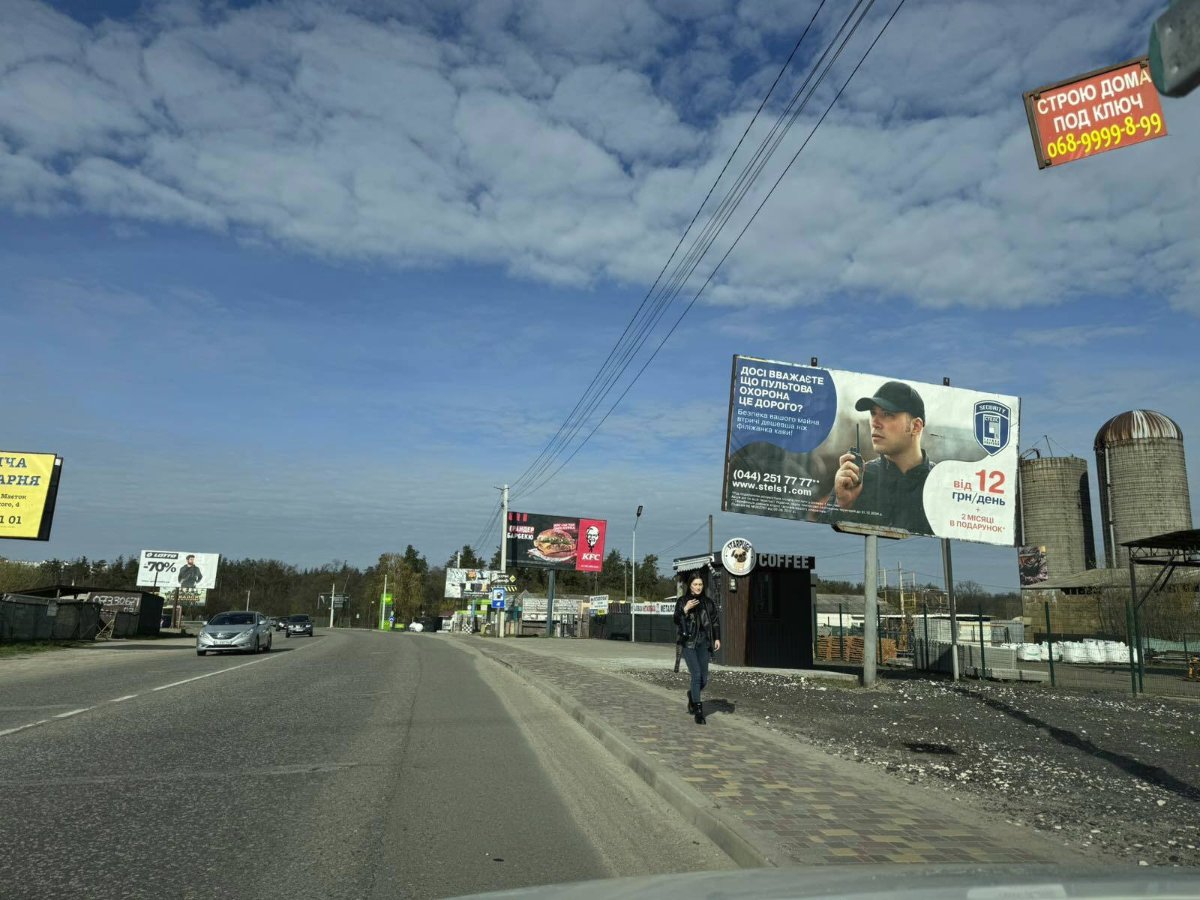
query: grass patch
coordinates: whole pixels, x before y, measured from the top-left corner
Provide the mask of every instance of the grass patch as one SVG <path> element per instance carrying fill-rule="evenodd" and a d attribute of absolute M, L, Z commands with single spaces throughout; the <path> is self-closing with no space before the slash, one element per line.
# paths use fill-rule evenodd
<path fill-rule="evenodd" d="M 0 643 L 0 659 L 4 658 L 21 656 L 50 651 L 69 649 L 77 644 L 74 642 L 31 641 L 33 642 L 16 642 Z"/>

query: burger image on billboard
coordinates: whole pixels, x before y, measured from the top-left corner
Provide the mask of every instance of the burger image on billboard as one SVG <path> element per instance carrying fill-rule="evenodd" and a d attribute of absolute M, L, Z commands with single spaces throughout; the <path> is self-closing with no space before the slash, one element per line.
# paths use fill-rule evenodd
<path fill-rule="evenodd" d="M 544 530 L 534 539 L 534 550 L 546 559 L 557 561 L 565 561 L 574 557 L 577 552 L 576 539 L 574 535 L 557 527 Z"/>

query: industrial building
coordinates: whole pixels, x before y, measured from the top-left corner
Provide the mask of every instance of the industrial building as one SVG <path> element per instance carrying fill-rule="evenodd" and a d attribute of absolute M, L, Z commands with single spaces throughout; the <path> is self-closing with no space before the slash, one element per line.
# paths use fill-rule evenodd
<path fill-rule="evenodd" d="M 1097 432 L 1094 443 L 1104 556 L 1098 561 L 1086 461 L 1074 456 L 1057 457 L 1036 455 L 1020 461 L 1020 495 L 1019 544 L 1038 548 L 1045 556 L 1045 579 L 1039 584 L 1023 584 L 1024 617 L 1034 635 L 1045 631 L 1046 605 L 1049 601 L 1053 629 L 1061 634 L 1087 636 L 1125 633 L 1124 605 L 1130 590 L 1127 542 L 1193 528 L 1182 431 L 1170 417 L 1152 410 L 1131 410 L 1110 418 Z M 1196 577 L 1178 578 L 1151 617 L 1173 620 L 1195 615 Z"/>
<path fill-rule="evenodd" d="M 1135 410 L 1113 417 L 1098 431 L 1095 442 L 1101 509 L 1101 524 L 1106 568 L 1122 568 L 1128 564 L 1128 551 L 1120 545 L 1126 542 L 1169 532 L 1192 529 L 1192 519 L 1182 431 L 1173 420 L 1155 411 Z"/>

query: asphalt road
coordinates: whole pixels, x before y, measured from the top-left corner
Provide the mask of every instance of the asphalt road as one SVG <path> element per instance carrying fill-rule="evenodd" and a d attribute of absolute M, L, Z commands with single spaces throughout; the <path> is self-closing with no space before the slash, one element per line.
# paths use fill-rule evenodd
<path fill-rule="evenodd" d="M 468 637 L 319 630 L 315 639 L 276 640 L 274 652 L 254 657 L 196 657 L 192 642 L 114 643 L 98 650 L 56 652 L 0 661 L 0 895 L 27 897 L 113 897 L 362 898 L 435 897 L 586 879 L 731 867 L 730 861 L 605 752 L 588 734 L 511 673 L 470 653 Z"/>

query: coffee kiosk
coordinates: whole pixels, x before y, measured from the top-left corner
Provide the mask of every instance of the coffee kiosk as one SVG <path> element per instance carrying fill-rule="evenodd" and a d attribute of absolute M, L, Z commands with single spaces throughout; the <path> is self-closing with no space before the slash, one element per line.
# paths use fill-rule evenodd
<path fill-rule="evenodd" d="M 722 648 L 714 657 L 715 662 L 729 666 L 808 669 L 813 667 L 814 631 L 814 593 L 811 581 L 816 558 L 803 555 L 759 552 L 745 539 L 735 538 L 725 544 L 720 553 L 677 558 L 672 564 L 682 592 L 686 590 L 686 581 L 697 572 L 706 580 L 708 594 L 716 600 L 721 610 Z"/>

